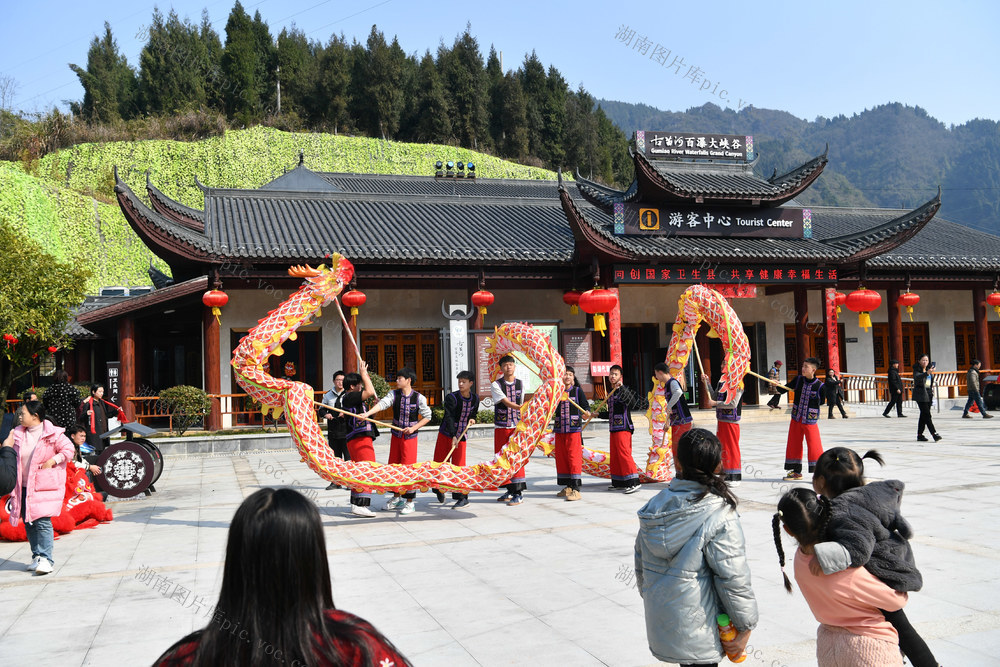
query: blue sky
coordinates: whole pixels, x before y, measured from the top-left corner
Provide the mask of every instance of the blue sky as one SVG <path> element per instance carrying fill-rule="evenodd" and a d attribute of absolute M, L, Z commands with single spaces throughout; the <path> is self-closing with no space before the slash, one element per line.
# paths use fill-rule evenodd
<path fill-rule="evenodd" d="M 1000 60 L 995 33 L 1000 15 L 1000 3 L 989 1 L 840 2 L 836 4 L 807 2 L 555 2 L 511 0 L 503 2 L 415 2 L 408 0 L 246 0 L 243 5 L 251 14 L 258 9 L 275 35 L 294 22 L 312 38 L 325 42 L 334 31 L 363 42 L 374 22 L 390 37 L 396 35 L 407 53 L 434 51 L 442 40 L 449 45 L 469 22 L 485 56 L 491 43 L 503 53 L 505 69 L 515 68 L 533 48 L 545 65 L 555 65 L 574 88 L 582 84 L 594 97 L 646 103 L 667 110 L 682 110 L 710 102 L 735 108 L 740 104 L 784 110 L 804 119 L 854 114 L 889 101 L 919 106 L 948 126 L 976 118 L 1000 119 Z M 137 65 L 142 44 L 135 36 L 148 21 L 155 3 L 165 14 L 171 7 L 198 23 L 204 6 L 224 42 L 224 26 L 234 0 L 175 1 L 109 0 L 70 3 L 47 0 L 15 3 L 7 0 L 0 32 L 0 74 L 14 77 L 19 87 L 14 107 L 31 112 L 82 98 L 83 90 L 67 63 L 85 66 L 88 44 L 108 20 L 130 64 Z M 670 51 L 664 64 L 651 57 Z"/>

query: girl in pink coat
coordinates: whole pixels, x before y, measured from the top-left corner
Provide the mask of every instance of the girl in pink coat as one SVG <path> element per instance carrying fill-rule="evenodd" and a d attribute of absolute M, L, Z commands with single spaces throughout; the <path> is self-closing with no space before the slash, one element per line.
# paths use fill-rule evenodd
<path fill-rule="evenodd" d="M 25 527 L 32 554 L 32 562 L 26 569 L 42 575 L 52 572 L 54 564 L 52 556 L 54 536 L 50 517 L 56 516 L 61 512 L 64 502 L 67 462 L 72 460 L 74 453 L 73 444 L 64 436 L 64 430 L 45 420 L 45 410 L 41 401 L 28 401 L 22 407 L 21 424 L 12 431 L 3 445 L 13 447 L 18 458 L 16 484 L 11 494 L 10 524 L 16 527 L 22 518 L 25 522 Z"/>

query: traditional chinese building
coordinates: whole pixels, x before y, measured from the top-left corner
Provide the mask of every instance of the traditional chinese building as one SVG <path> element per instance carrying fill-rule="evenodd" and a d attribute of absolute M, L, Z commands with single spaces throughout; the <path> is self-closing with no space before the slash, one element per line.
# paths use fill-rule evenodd
<path fill-rule="evenodd" d="M 171 267 L 173 282 L 149 293 L 80 314 L 79 323 L 118 348 L 124 395 L 185 383 L 204 387 L 211 393 L 238 393 L 227 361 L 240 336 L 300 284 L 285 273 L 291 264 L 319 264 L 330 252 L 341 252 L 356 265 L 356 286 L 368 295 L 357 319 L 357 341 L 370 367 L 389 377 L 402 364 L 416 368 L 418 389 L 437 402 L 461 366 L 476 367 L 486 331 L 502 321 L 523 320 L 550 327 L 555 341 L 588 385 L 591 361 L 623 361 L 633 386 L 643 386 L 668 343 L 679 294 L 688 285 L 701 282 L 725 291 L 743 322 L 755 352 L 752 369 L 764 373 L 775 358 L 793 373 L 802 357 L 816 355 L 829 367 L 857 373 L 884 373 L 891 357 L 911 365 L 915 354 L 928 350 L 940 368 L 964 368 L 973 356 L 1000 368 L 1000 324 L 986 322 L 986 295 L 1000 273 L 1000 239 L 936 217 L 939 195 L 910 210 L 799 206 L 795 199 L 820 177 L 828 160 L 825 152 L 784 174 L 756 175 L 753 137 L 639 132 L 633 153 L 636 180 L 622 192 L 582 178 L 553 182 L 459 177 L 449 170 L 426 176 L 387 176 L 313 172 L 303 164 L 253 191 L 204 187 L 204 209 L 191 209 L 167 197 L 147 179 L 145 199 L 117 179 L 116 191 L 123 213 L 144 242 Z M 337 313 L 327 312 L 272 362 L 272 373 L 280 377 L 285 360 L 297 362 L 298 378 L 318 388 L 327 386 L 333 371 L 356 363 Z M 590 333 L 591 317 L 572 313 L 562 300 L 566 290 L 591 288 L 596 283 L 618 290 L 620 306 L 611 313 L 607 339 Z M 882 295 L 870 332 L 859 329 L 857 317 L 836 314 L 835 291 L 851 292 L 862 285 Z M 466 332 L 445 315 L 482 287 L 495 294 L 495 303 Z M 202 293 L 218 283 L 230 297 L 218 321 L 201 302 Z M 909 290 L 921 296 L 912 320 L 901 318 L 898 296 Z M 718 370 L 722 353 L 699 335 L 699 349 L 708 367 Z M 748 382 L 747 402 L 757 400 L 758 384 Z"/>

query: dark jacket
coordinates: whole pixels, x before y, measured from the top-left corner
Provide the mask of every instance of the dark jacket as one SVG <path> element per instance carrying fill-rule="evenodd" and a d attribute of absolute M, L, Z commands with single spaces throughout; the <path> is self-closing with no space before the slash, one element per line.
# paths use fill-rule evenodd
<path fill-rule="evenodd" d="M 832 501 L 832 516 L 824 539 L 840 544 L 845 549 L 850 561 L 850 567 L 865 567 L 877 578 L 895 590 L 901 592 L 919 591 L 922 586 L 922 577 L 916 566 L 908 539 L 913 536 L 911 527 L 901 514 L 900 509 L 904 483 L 898 480 L 888 480 L 872 483 L 846 491 Z M 817 558 L 824 550 L 817 545 Z M 827 565 L 820 559 L 825 571 Z"/>
<path fill-rule="evenodd" d="M 17 454 L 12 447 L 0 447 L 0 496 L 8 495 L 16 486 L 17 478 Z"/>
<path fill-rule="evenodd" d="M 46 418 L 55 425 L 65 429 L 76 424 L 78 417 L 77 409 L 81 402 L 80 394 L 77 388 L 65 382 L 53 383 L 43 394 L 42 401 L 46 410 Z"/>
<path fill-rule="evenodd" d="M 888 383 L 890 394 L 895 395 L 903 390 L 903 382 L 898 369 L 890 366 L 888 373 Z"/>
<path fill-rule="evenodd" d="M 930 403 L 934 394 L 933 390 L 934 384 L 934 375 L 928 370 L 921 370 L 919 364 L 913 365 L 913 374 L 914 386 L 912 394 L 912 400 L 919 402 Z"/>
<path fill-rule="evenodd" d="M 974 393 L 980 393 L 980 376 L 978 371 L 974 368 L 970 368 L 967 373 L 967 390 L 970 396 Z"/>
<path fill-rule="evenodd" d="M 844 394 L 841 381 L 839 378 L 835 379 L 831 376 L 828 375 L 825 379 L 824 384 L 824 391 L 827 404 L 832 406 L 837 403 L 839 399 L 843 398 Z"/>
<path fill-rule="evenodd" d="M 118 416 L 120 422 L 124 424 L 126 420 L 121 408 L 105 400 L 89 396 L 80 405 L 78 414 L 80 421 L 84 426 L 87 432 L 86 441 L 94 450 L 96 454 L 100 454 L 105 446 L 105 440 L 100 437 L 109 430 L 108 425 L 108 419 Z M 87 414 L 93 407 L 93 415 Z"/>

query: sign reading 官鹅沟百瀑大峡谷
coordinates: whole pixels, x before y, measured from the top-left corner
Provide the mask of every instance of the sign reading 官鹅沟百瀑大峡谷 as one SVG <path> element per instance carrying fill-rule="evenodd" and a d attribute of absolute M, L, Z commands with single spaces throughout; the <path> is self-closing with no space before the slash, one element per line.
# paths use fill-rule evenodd
<path fill-rule="evenodd" d="M 718 207 L 698 207 L 653 206 L 629 203 L 614 203 L 615 225 L 614 232 L 618 235 L 645 236 L 709 236 L 775 238 L 812 238 L 812 209 L 793 207 L 778 207 L 750 209 Z"/>
<path fill-rule="evenodd" d="M 698 133 L 648 131 L 638 130 L 636 134 L 636 148 L 648 158 L 696 158 L 718 160 L 752 161 L 754 158 L 753 135 L 729 135 Z"/>

